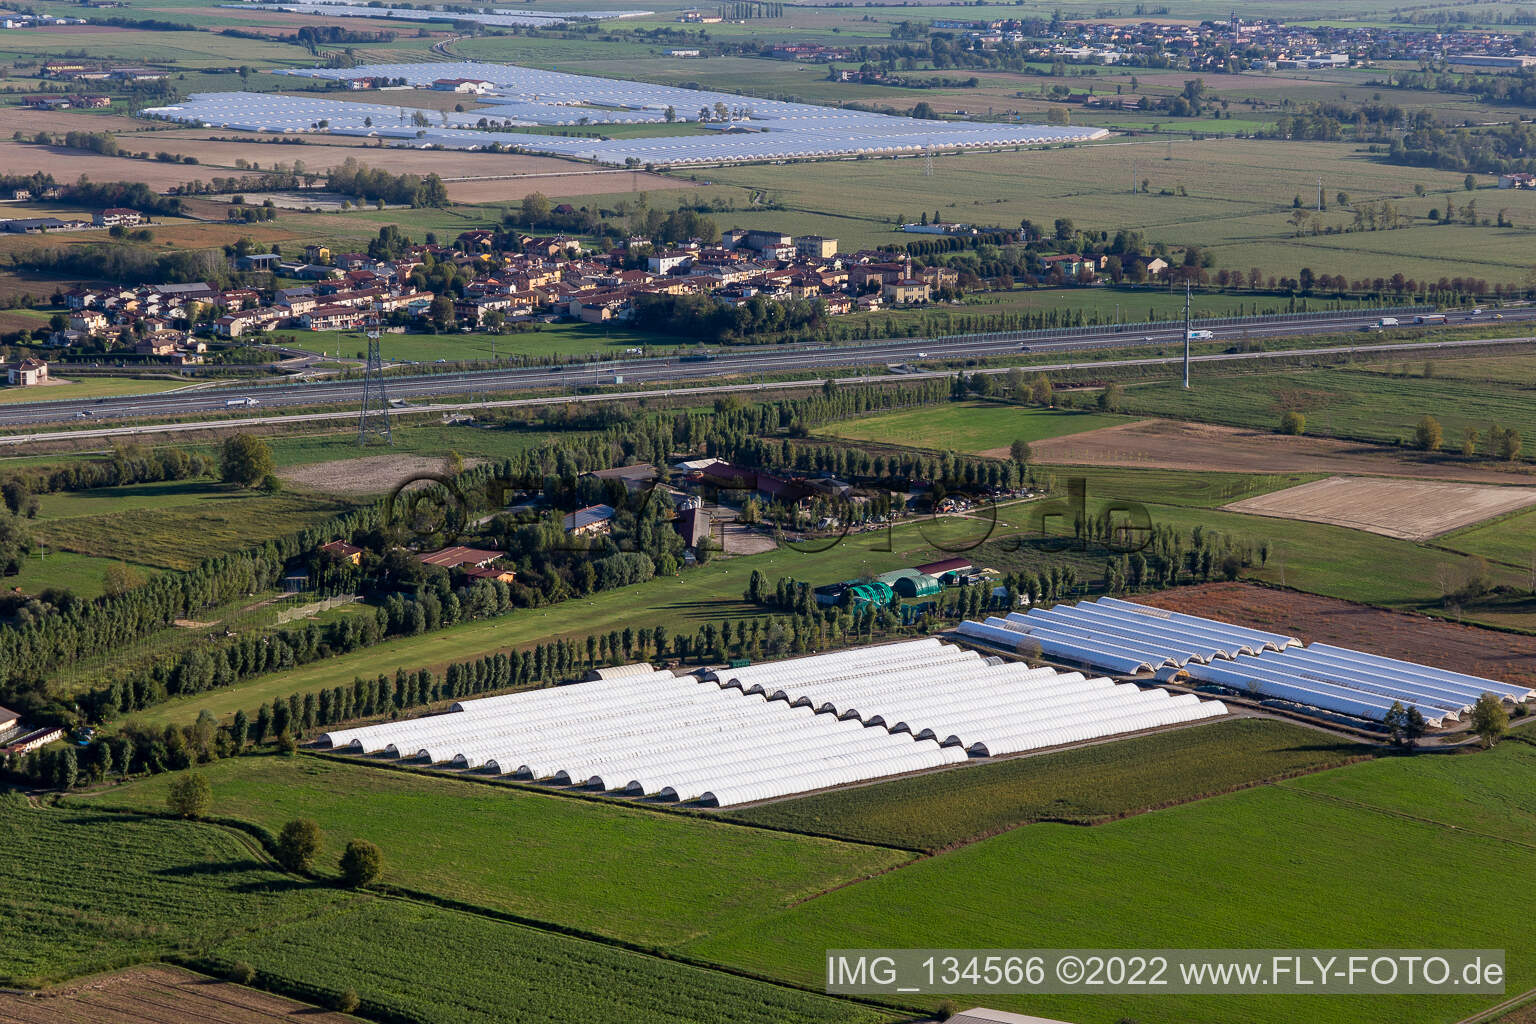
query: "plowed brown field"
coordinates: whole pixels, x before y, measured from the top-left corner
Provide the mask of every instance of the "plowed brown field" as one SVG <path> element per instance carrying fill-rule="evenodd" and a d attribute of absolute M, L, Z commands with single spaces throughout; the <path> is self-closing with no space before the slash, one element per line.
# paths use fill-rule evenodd
<path fill-rule="evenodd" d="M 1487 677 L 1536 686 L 1536 637 L 1498 632 L 1411 614 L 1387 611 L 1337 599 L 1239 583 L 1211 583 L 1134 597 L 1141 604 L 1237 623 L 1297 637 L 1307 643 L 1322 642 Z"/>
<path fill-rule="evenodd" d="M 223 1024 L 270 1024 L 303 1021 L 309 1024 L 357 1024 L 357 1017 L 324 1011 L 299 1002 L 166 966 L 149 965 L 62 986 L 34 996 L 0 994 L 0 1020 L 17 1024 L 185 1024 L 196 1022 Z"/>

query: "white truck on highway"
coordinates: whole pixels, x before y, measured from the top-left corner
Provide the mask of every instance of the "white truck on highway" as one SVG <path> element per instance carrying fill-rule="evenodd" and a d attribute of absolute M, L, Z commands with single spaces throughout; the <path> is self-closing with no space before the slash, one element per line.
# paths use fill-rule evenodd
<path fill-rule="evenodd" d="M 226 402 L 226 407 L 254 407 L 260 403 L 257 399 L 249 397 L 231 399 Z"/>
<path fill-rule="evenodd" d="M 1192 330 L 1188 332 L 1188 340 L 1212 340 L 1214 336 L 1213 332 L 1209 330 Z"/>
<path fill-rule="evenodd" d="M 1378 320 L 1376 327 L 1381 328 L 1394 327 L 1399 326 L 1399 320 L 1395 317 L 1383 317 Z"/>

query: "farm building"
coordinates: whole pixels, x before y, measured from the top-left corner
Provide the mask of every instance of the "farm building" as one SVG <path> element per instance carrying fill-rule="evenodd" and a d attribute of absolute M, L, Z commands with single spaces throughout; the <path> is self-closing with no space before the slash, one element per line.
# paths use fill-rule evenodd
<path fill-rule="evenodd" d="M 493 549 L 479 549 L 462 546 L 452 546 L 418 556 L 418 560 L 424 565 L 448 568 L 486 568 L 504 553 Z"/>
<path fill-rule="evenodd" d="M 923 573 L 914 569 L 903 569 L 885 573 L 876 577 L 876 581 L 888 585 L 897 596 L 911 598 L 932 596 L 942 592 L 943 586 L 937 577 Z"/>
<path fill-rule="evenodd" d="M 968 559 L 960 557 L 952 557 L 947 559 L 920 565 L 914 567 L 917 572 L 937 577 L 947 585 L 952 584 L 956 578 L 969 574 L 974 568 L 973 563 Z"/>
<path fill-rule="evenodd" d="M 7 383 L 17 386 L 36 386 L 48 382 L 48 365 L 45 361 L 34 358 L 26 358 L 7 369 Z"/>
<path fill-rule="evenodd" d="M 883 607 L 891 604 L 894 598 L 894 592 L 890 586 L 882 582 L 876 581 L 868 583 L 857 583 L 847 587 L 852 593 L 852 601 L 856 607 L 861 604 L 868 604 L 878 607 Z"/>
<path fill-rule="evenodd" d="M 605 504 L 598 504 L 579 509 L 564 516 L 562 522 L 564 532 L 573 536 L 599 535 L 608 533 L 611 527 L 611 522 L 617 512 L 614 508 Z"/>

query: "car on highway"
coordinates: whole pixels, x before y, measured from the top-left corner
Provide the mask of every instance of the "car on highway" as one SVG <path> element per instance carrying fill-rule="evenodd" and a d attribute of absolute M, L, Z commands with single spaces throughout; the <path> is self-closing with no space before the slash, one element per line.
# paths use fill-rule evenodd
<path fill-rule="evenodd" d="M 82 410 L 76 413 L 76 418 L 91 418 L 94 414 L 89 410 Z"/>

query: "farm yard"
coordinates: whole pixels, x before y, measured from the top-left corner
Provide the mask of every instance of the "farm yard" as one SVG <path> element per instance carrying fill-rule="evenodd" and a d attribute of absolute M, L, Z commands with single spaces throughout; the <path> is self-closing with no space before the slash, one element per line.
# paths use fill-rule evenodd
<path fill-rule="evenodd" d="M 1536 488 L 1479 486 L 1466 484 L 1395 479 L 1373 479 L 1335 476 L 1284 490 L 1249 498 L 1224 506 L 1227 511 L 1333 524 L 1416 541 L 1421 541 L 1536 504 Z"/>

